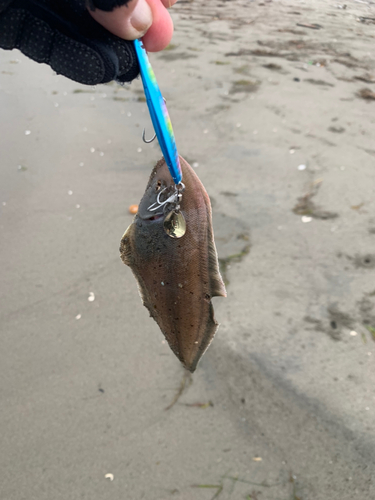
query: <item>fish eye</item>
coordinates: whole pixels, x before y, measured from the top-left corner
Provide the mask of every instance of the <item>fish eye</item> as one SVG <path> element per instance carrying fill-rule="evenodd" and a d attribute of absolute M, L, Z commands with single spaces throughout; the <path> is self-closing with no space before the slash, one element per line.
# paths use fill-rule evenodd
<path fill-rule="evenodd" d="M 159 191 L 161 187 L 161 182 L 159 179 L 157 183 L 155 190 L 156 188 L 156 191 Z"/>

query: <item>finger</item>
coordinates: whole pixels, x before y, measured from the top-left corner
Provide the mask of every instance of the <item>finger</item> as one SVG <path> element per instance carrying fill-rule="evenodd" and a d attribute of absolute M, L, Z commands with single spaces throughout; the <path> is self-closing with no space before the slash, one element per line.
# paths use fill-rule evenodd
<path fill-rule="evenodd" d="M 95 9 L 94 11 L 89 10 L 90 13 L 95 20 L 110 32 L 119 37 L 128 40 L 133 40 L 143 36 L 153 23 L 153 13 L 149 3 L 145 0 L 131 0 L 128 4 L 117 8 L 110 12 L 103 11 L 99 9 Z M 161 4 L 161 7 L 165 10 Z"/>
<path fill-rule="evenodd" d="M 142 39 L 144 45 L 147 51 L 152 52 L 162 51 L 170 42 L 173 34 L 173 22 L 167 10 L 161 2 L 160 0 L 147 0 L 152 10 L 153 21 L 152 25 Z"/>

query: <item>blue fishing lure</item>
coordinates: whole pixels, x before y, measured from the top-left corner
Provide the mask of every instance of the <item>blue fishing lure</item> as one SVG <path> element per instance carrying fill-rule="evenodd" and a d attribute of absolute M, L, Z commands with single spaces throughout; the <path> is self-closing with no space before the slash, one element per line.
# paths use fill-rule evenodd
<path fill-rule="evenodd" d="M 140 40 L 134 40 L 134 45 L 137 55 L 139 63 L 141 76 L 147 103 L 150 115 L 159 144 L 171 175 L 176 185 L 180 184 L 182 180 L 182 173 L 171 122 L 168 111 L 146 52 Z"/>

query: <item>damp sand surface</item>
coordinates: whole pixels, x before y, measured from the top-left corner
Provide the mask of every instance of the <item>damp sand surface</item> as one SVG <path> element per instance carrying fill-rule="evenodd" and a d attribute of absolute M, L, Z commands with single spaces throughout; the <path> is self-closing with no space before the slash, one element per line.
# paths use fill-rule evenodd
<path fill-rule="evenodd" d="M 73 83 L 24 58 L 19 52 L 0 52 L 0 68 L 0 210 L 2 279 L 0 285 L 0 366 L 2 403 L 0 407 L 0 498 L 8 500 L 143 499 L 170 500 L 346 500 L 374 497 L 375 443 L 375 258 L 374 33 L 375 6 L 371 2 L 281 1 L 209 1 L 182 1 L 172 9 L 175 25 L 173 43 L 164 54 L 151 54 L 151 61 L 168 105 L 180 153 L 194 167 L 210 195 L 220 263 L 227 285 L 228 297 L 214 299 L 215 315 L 222 325 L 194 375 L 188 378 L 140 301 L 131 271 L 121 263 L 118 251 L 120 238 L 132 219 L 127 207 L 139 202 L 154 164 L 161 157 L 157 144 L 145 145 L 140 137 L 144 126 L 148 138 L 152 133 L 140 81 L 121 87 L 114 84 L 90 88 Z"/>

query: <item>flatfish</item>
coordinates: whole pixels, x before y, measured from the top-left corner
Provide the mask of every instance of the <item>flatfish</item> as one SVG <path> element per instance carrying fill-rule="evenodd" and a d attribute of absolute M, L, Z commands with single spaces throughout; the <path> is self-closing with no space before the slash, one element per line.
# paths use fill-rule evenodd
<path fill-rule="evenodd" d="M 187 369 L 194 373 L 198 362 L 210 344 L 218 328 L 218 324 L 215 319 L 211 298 L 215 296 L 226 296 L 226 290 L 220 273 L 212 226 L 212 217 L 210 201 L 205 189 L 195 172 L 185 160 L 180 157 L 184 187 L 181 199 L 172 203 L 167 202 L 175 197 L 176 188 L 164 159 L 160 160 L 153 169 L 144 195 L 140 203 L 138 213 L 122 237 L 120 251 L 123 262 L 130 267 L 138 283 L 139 290 L 143 303 L 159 326 L 173 352 Z"/>

